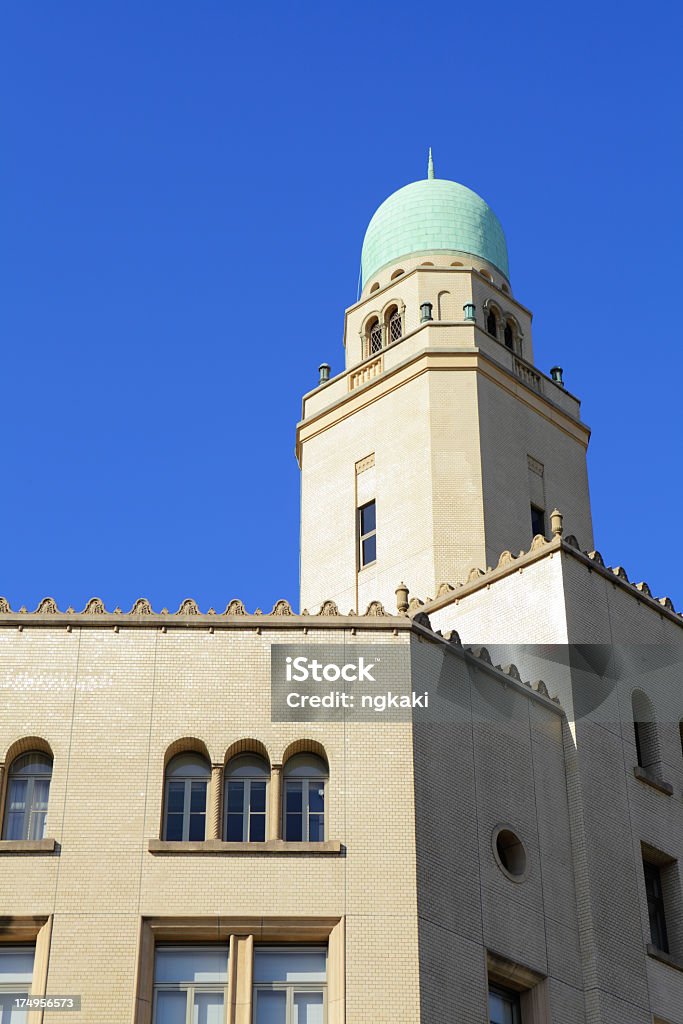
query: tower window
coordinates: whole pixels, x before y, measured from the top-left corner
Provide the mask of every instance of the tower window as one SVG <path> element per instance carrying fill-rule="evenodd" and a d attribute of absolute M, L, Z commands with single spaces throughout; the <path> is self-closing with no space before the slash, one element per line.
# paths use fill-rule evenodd
<path fill-rule="evenodd" d="M 359 550 L 359 566 L 362 568 L 376 561 L 376 505 L 374 500 L 358 508 Z"/>
<path fill-rule="evenodd" d="M 520 1014 L 519 997 L 517 993 L 493 986 L 489 987 L 489 1018 L 490 1024 L 520 1024 L 521 1019 Z"/>
<path fill-rule="evenodd" d="M 486 330 L 492 337 L 497 338 L 498 330 L 498 323 L 495 311 L 491 309 L 487 314 L 486 323 Z"/>
<path fill-rule="evenodd" d="M 382 348 L 382 326 L 377 318 L 370 323 L 368 330 L 368 346 L 370 355 L 380 352 Z"/>
<path fill-rule="evenodd" d="M 389 318 L 388 325 L 389 340 L 392 342 L 399 340 L 402 336 L 402 328 L 401 317 L 398 309 L 394 309 Z"/>
<path fill-rule="evenodd" d="M 531 506 L 531 514 L 532 536 L 540 535 L 545 536 L 546 529 L 545 522 L 545 512 L 543 509 L 532 503 Z"/>
<path fill-rule="evenodd" d="M 511 325 L 508 321 L 505 326 L 504 331 L 504 340 L 505 346 L 509 348 L 510 350 L 514 350 L 514 339 L 513 330 Z"/>
<path fill-rule="evenodd" d="M 664 900 L 660 866 L 644 859 L 643 864 L 651 937 L 652 944 L 658 949 L 665 953 L 669 952 Z"/>

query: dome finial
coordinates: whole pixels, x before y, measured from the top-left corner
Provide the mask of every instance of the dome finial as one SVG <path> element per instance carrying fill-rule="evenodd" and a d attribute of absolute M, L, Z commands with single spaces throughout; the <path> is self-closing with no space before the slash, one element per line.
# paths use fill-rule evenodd
<path fill-rule="evenodd" d="M 432 150 L 429 146 L 428 165 L 428 179 L 433 179 L 435 178 L 433 158 L 432 157 Z"/>

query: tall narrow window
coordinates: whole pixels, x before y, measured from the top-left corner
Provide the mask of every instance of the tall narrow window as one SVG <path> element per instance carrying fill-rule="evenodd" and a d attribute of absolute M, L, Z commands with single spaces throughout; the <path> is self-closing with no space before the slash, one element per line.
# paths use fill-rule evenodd
<path fill-rule="evenodd" d="M 632 703 L 633 725 L 637 762 L 638 766 L 650 772 L 656 771 L 659 761 L 659 749 L 656 726 L 652 705 L 646 694 L 639 690 L 635 690 L 632 695 Z"/>
<path fill-rule="evenodd" d="M 380 352 L 382 348 L 382 327 L 378 319 L 373 320 L 368 327 L 368 346 L 370 355 Z"/>
<path fill-rule="evenodd" d="M 520 1024 L 519 994 L 494 986 L 489 987 L 489 1018 L 490 1024 Z"/>
<path fill-rule="evenodd" d="M 228 946 L 213 946 L 203 947 L 194 946 L 190 947 L 157 947 L 155 958 L 153 1024 L 184 1024 L 187 1020 L 196 1024 L 224 1024 L 226 1017 L 228 974 Z"/>
<path fill-rule="evenodd" d="M 268 766 L 262 758 L 252 755 L 242 755 L 231 760 L 226 769 L 225 804 L 226 840 L 236 842 L 263 842 L 266 836 L 266 820 L 267 786 L 269 775 Z"/>
<path fill-rule="evenodd" d="M 492 337 L 497 338 L 498 330 L 498 323 L 496 314 L 492 309 L 487 313 L 486 326 L 487 331 Z"/>
<path fill-rule="evenodd" d="M 374 500 L 360 507 L 358 511 L 359 560 L 359 567 L 362 568 L 376 561 L 377 556 L 376 537 L 376 504 Z"/>
<path fill-rule="evenodd" d="M 545 511 L 532 503 L 531 506 L 531 516 L 532 536 L 540 535 L 545 536 L 546 525 L 545 524 Z"/>
<path fill-rule="evenodd" d="M 28 1019 L 28 1014 L 24 1007 L 16 1007 L 16 1000 L 28 997 L 31 993 L 35 948 L 23 947 L 5 947 L 0 950 L 0 1021 L 4 1024 L 24 1024 Z"/>
<path fill-rule="evenodd" d="M 10 767 L 3 834 L 3 839 L 14 840 L 38 840 L 43 838 L 52 770 L 52 760 L 47 754 L 33 752 L 17 757 Z"/>
<path fill-rule="evenodd" d="M 285 840 L 296 842 L 322 842 L 325 838 L 325 793 L 328 771 L 325 762 L 318 756 L 307 754 L 299 754 L 292 757 L 286 764 L 284 770 L 284 792 Z"/>
<path fill-rule="evenodd" d="M 324 1024 L 327 1018 L 326 1007 L 326 950 L 312 948 L 290 949 L 280 948 L 257 948 L 254 953 L 254 1024 Z"/>
<path fill-rule="evenodd" d="M 399 340 L 402 336 L 402 327 L 401 316 L 398 309 L 394 309 L 389 316 L 388 327 L 389 341 L 392 342 Z"/>
<path fill-rule="evenodd" d="M 658 949 L 665 953 L 669 952 L 664 900 L 662 886 L 661 871 L 658 865 L 644 860 L 643 864 L 651 937 L 652 944 Z"/>
<path fill-rule="evenodd" d="M 504 330 L 504 340 L 505 346 L 509 348 L 510 350 L 514 350 L 514 338 L 513 329 L 510 323 L 506 322 Z"/>
<path fill-rule="evenodd" d="M 171 841 L 200 841 L 205 839 L 205 827 L 208 784 L 211 772 L 210 765 L 202 756 L 195 754 L 181 754 L 170 760 L 166 773 L 165 820 L 164 839 Z"/>

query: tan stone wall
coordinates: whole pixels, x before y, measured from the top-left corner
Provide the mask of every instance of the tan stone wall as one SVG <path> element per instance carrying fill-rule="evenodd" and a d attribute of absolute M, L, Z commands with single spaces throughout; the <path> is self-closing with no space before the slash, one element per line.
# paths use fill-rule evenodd
<path fill-rule="evenodd" d="M 81 993 L 84 1011 L 69 1018 L 91 1024 L 132 1022 L 140 918 L 151 916 L 343 917 L 347 923 L 347 1021 L 416 1021 L 418 1014 L 417 938 L 410 726 L 374 727 L 370 744 L 367 725 L 275 724 L 270 721 L 270 643 L 295 641 L 291 630 L 258 635 L 254 627 L 242 630 L 127 628 L 124 619 L 118 633 L 112 628 L 0 628 L 0 687 L 4 711 L 0 723 L 0 757 L 21 736 L 42 736 L 54 750 L 54 769 L 46 833 L 58 840 L 57 854 L 0 852 L 0 904 L 3 916 L 54 915 L 47 989 L 54 994 Z M 346 855 L 169 855 L 149 853 L 148 840 L 160 837 L 164 758 L 168 746 L 183 736 L 201 739 L 217 764 L 234 741 L 251 737 L 263 742 L 275 763 L 292 741 L 303 738 L 321 741 L 329 759 L 329 837 L 345 844 Z M 306 636 L 307 645 L 321 640 L 354 644 L 348 633 L 317 628 Z M 408 636 L 359 632 L 358 641 L 406 644 Z M 45 1022 L 63 1020 L 58 1014 L 45 1013 Z"/>

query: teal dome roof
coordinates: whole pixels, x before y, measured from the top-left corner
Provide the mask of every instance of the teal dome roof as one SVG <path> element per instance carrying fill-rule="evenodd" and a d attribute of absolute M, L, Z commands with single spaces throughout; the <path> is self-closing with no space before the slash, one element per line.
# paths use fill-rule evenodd
<path fill-rule="evenodd" d="M 464 252 L 484 259 L 509 277 L 507 248 L 502 227 L 497 217 L 480 196 L 465 186 L 448 180 L 431 177 L 406 185 L 388 197 L 375 212 L 366 231 L 362 249 L 361 264 L 363 285 L 381 268 L 412 253 L 427 251 L 443 251 Z"/>

